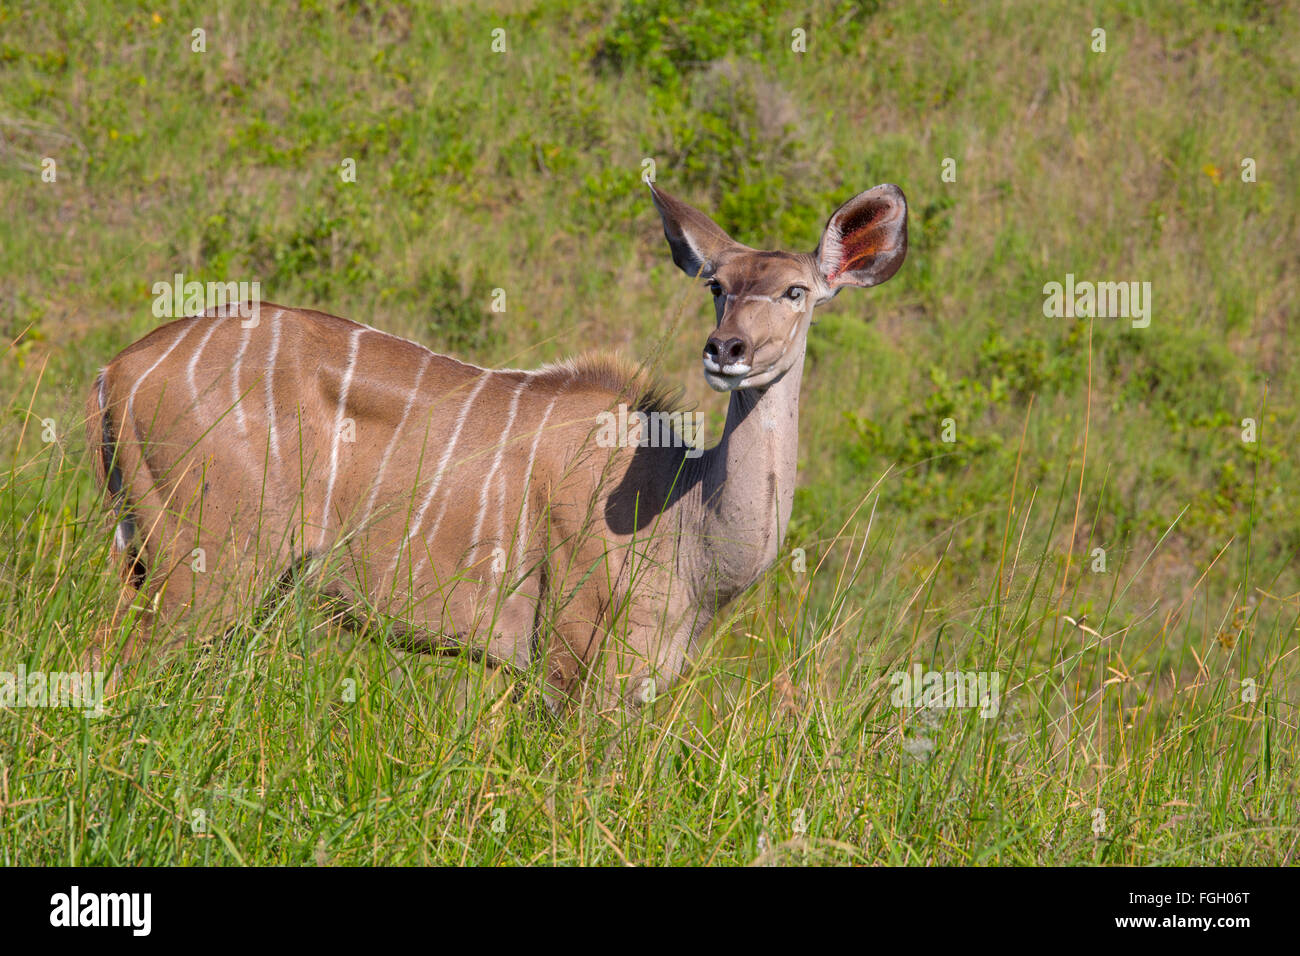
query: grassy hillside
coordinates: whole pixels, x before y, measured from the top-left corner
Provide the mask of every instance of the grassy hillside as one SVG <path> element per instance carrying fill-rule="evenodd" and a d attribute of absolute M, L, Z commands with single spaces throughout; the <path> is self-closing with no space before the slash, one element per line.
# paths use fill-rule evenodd
<path fill-rule="evenodd" d="M 446 6 L 313 0 L 287 5 L 87 3 L 61 13 L 28 1 L 0 5 L 0 465 L 0 671 L 69 669 L 113 601 L 107 533 L 83 451 L 82 402 L 97 368 L 151 327 L 155 281 L 260 281 L 264 298 L 350 316 L 482 364 L 535 365 L 597 344 L 649 361 L 719 428 L 725 403 L 702 382 L 697 359 L 712 317 L 707 297 L 673 268 L 640 174 L 651 159 L 657 180 L 752 246 L 810 251 L 836 205 L 877 182 L 901 184 L 912 208 L 910 256 L 890 284 L 827 305 L 809 339 L 795 513 L 782 562 L 723 619 L 689 679 L 630 725 L 586 712 L 554 721 L 530 707 L 532 675 L 491 675 L 470 661 L 431 661 L 348 636 L 304 588 L 212 650 L 192 650 L 114 693 L 99 719 L 64 709 L 0 709 L 0 861 L 7 863 L 1292 863 L 1296 858 L 1300 591 L 1296 368 L 1300 263 L 1300 10 L 1283 2 L 931 3 L 733 1 L 697 13 L 665 0 Z M 894 707 L 890 674 L 912 666 L 1000 674 L 1000 710 Z M 1081 280 L 1150 282 L 1151 322 L 1045 316 L 1044 285 Z"/>

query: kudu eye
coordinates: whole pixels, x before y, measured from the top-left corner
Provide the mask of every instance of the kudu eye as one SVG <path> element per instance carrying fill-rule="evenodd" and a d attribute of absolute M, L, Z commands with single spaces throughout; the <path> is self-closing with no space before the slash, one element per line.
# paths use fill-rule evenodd
<path fill-rule="evenodd" d="M 807 288 L 796 285 L 788 288 L 784 294 L 786 298 L 796 303 L 802 302 L 807 292 Z"/>
<path fill-rule="evenodd" d="M 723 295 L 723 290 L 719 283 L 715 280 L 709 280 L 707 287 L 711 295 L 716 298 Z"/>

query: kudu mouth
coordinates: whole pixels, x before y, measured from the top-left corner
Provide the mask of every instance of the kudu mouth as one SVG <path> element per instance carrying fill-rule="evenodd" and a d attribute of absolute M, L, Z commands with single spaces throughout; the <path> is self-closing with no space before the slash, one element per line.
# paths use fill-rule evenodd
<path fill-rule="evenodd" d="M 754 388 L 764 388 L 773 384 L 781 378 L 789 368 L 783 368 L 782 360 L 786 353 L 782 352 L 774 361 L 760 366 L 748 363 L 737 363 L 722 365 L 706 354 L 702 360 L 703 372 L 706 382 L 713 390 L 724 393 Z"/>
<path fill-rule="evenodd" d="M 750 364 L 743 362 L 732 363 L 723 365 L 707 354 L 702 359 L 704 376 L 710 387 L 716 391 L 722 392 L 733 391 L 745 387 L 744 383 L 751 374 L 753 370 Z"/>
<path fill-rule="evenodd" d="M 738 334 L 716 333 L 710 336 L 703 350 L 702 363 L 704 376 L 708 385 L 715 391 L 728 392 L 769 386 L 781 378 L 793 362 L 801 359 L 800 332 L 807 333 L 810 308 L 788 330 L 786 334 L 771 338 L 765 336 L 755 343 L 745 331 Z M 774 347 L 780 350 L 773 356 Z"/>

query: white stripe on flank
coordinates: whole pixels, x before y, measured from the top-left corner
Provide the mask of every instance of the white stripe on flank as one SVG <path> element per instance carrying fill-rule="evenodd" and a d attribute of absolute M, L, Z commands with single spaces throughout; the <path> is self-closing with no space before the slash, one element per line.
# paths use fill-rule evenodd
<path fill-rule="evenodd" d="M 471 550 L 466 565 L 472 567 L 479 547 L 479 538 L 481 534 L 488 503 L 488 496 L 494 479 L 502 464 L 508 442 L 509 434 L 516 417 L 520 399 L 528 381 L 527 376 L 515 386 L 507 419 L 503 428 L 497 453 L 483 485 L 480 495 L 480 503 L 475 528 L 470 540 Z M 500 541 L 501 525 L 501 516 L 498 514 L 498 542 Z"/>
<path fill-rule="evenodd" d="M 430 527 L 426 537 L 429 542 L 435 539 L 442 520 L 445 516 L 451 501 L 451 494 L 444 497 L 437 516 Z M 459 436 L 460 428 L 458 425 L 457 432 L 457 437 Z M 426 547 L 425 554 L 427 556 L 428 551 Z"/>
<path fill-rule="evenodd" d="M 170 354 L 188 334 L 194 324 L 190 324 L 184 331 L 180 332 L 167 349 L 133 385 L 129 394 L 126 409 L 126 420 L 133 420 L 133 404 L 137 392 L 145 380 Z"/>
<path fill-rule="evenodd" d="M 237 423 L 241 433 L 245 433 L 247 429 L 246 415 L 243 405 L 241 392 L 239 386 L 239 375 L 244 354 L 252 335 L 252 328 L 243 326 L 243 322 L 240 322 L 242 334 L 239 347 L 231 370 L 231 403 L 235 410 Z"/>
<path fill-rule="evenodd" d="M 203 351 L 218 325 L 224 318 L 214 318 L 209 321 L 209 328 L 187 366 L 187 377 L 194 403 L 198 404 L 199 398 L 195 376 L 196 366 Z"/>
<path fill-rule="evenodd" d="M 325 542 L 326 532 L 329 526 L 333 492 L 337 476 L 339 451 L 342 440 L 341 433 L 345 416 L 347 399 L 355 369 L 361 335 L 367 330 L 363 327 L 359 327 L 351 333 L 348 360 L 342 381 L 336 411 L 331 447 L 331 464 L 321 521 L 322 547 Z"/>
<path fill-rule="evenodd" d="M 392 434 L 383 454 L 374 480 L 372 489 L 361 519 L 362 526 L 372 512 L 388 463 L 419 393 L 419 387 L 433 357 L 430 352 L 423 362 L 408 396 L 400 419 Z"/>
<path fill-rule="evenodd" d="M 522 560 L 527 538 L 529 514 L 528 509 L 528 498 L 535 459 L 543 432 L 562 390 L 562 385 L 548 405 L 538 426 L 524 474 L 521 494 L 522 502 L 522 511 L 520 528 L 516 531 L 516 543 L 514 551 L 514 567 L 518 568 Z"/>
<path fill-rule="evenodd" d="M 428 492 L 404 541 L 405 546 L 419 531 L 422 526 L 424 517 L 432 502 L 474 401 L 492 374 L 486 371 L 479 376 L 479 382 L 463 404 L 454 429 L 443 454 Z M 402 551 L 399 547 L 394 563 L 394 570 Z"/>
<path fill-rule="evenodd" d="M 278 309 L 271 319 L 272 331 L 272 342 L 267 361 L 265 377 L 266 412 L 268 423 L 270 445 L 276 464 L 280 464 L 280 455 L 278 439 L 277 413 L 274 402 L 273 377 L 280 336 L 280 324 L 279 320 L 284 311 Z"/>

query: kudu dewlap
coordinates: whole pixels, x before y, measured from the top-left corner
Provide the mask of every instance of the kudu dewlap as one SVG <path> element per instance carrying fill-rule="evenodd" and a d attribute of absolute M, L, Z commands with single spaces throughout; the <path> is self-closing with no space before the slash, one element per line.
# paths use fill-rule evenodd
<path fill-rule="evenodd" d="M 705 341 L 703 372 L 711 387 L 730 393 L 725 429 L 717 444 L 702 452 L 683 441 L 680 410 L 636 367 L 607 356 L 587 356 L 531 370 L 482 369 L 340 317 L 267 303 L 176 320 L 128 347 L 103 369 L 87 396 L 87 419 L 93 466 L 114 515 L 113 551 L 124 581 L 119 615 L 133 605 L 139 613 L 122 649 L 126 656 L 171 641 L 217 636 L 251 613 L 290 574 L 308 575 L 322 591 L 346 603 L 355 622 L 384 621 L 403 644 L 423 650 L 470 650 L 506 666 L 543 668 L 551 701 L 589 690 L 598 702 L 615 705 L 646 702 L 675 682 L 717 610 L 755 581 L 776 558 L 792 507 L 797 447 L 798 397 L 811 310 L 846 285 L 875 285 L 895 273 L 906 251 L 906 203 L 898 187 L 880 185 L 837 209 L 813 255 L 756 251 L 736 243 L 705 215 L 656 189 L 653 195 L 675 263 L 712 292 L 717 326 Z M 651 422 L 637 435 L 609 441 L 600 426 L 613 412 Z"/>

